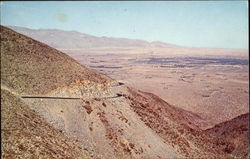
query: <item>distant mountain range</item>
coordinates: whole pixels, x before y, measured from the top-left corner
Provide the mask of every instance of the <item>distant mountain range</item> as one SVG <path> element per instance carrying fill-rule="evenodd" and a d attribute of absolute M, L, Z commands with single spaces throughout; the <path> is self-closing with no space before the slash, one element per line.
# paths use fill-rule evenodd
<path fill-rule="evenodd" d="M 31 29 L 23 27 L 11 26 L 6 26 L 20 33 L 47 44 L 52 47 L 54 48 L 61 49 L 82 49 L 97 48 L 124 47 L 129 47 L 150 48 L 172 48 L 179 47 L 176 45 L 162 42 L 158 41 L 150 42 L 142 40 L 132 39 L 123 38 L 103 37 L 99 37 L 75 31 L 67 31 L 55 29 Z"/>

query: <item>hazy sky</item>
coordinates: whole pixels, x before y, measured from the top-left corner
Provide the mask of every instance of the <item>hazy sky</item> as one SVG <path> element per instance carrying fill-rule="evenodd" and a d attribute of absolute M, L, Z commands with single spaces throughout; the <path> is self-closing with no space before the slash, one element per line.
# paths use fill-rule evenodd
<path fill-rule="evenodd" d="M 1 25 L 10 25 L 21 26 L 35 29 L 44 28 L 54 28 L 66 30 L 73 30 L 97 36 L 120 37 L 139 39 L 150 41 L 161 41 L 185 46 L 219 48 L 241 48 L 248 49 L 248 6 L 247 1 L 195 1 L 187 2 L 183 1 L 179 2 L 163 1 L 143 1 L 139 2 L 127 1 L 123 2 L 119 1 L 113 2 L 98 1 L 94 2 L 86 1 L 71 2 L 69 1 L 54 2 L 50 1 L 40 2 L 35 1 L 31 2 L 23 2 L 5 2 L 1 3 Z"/>

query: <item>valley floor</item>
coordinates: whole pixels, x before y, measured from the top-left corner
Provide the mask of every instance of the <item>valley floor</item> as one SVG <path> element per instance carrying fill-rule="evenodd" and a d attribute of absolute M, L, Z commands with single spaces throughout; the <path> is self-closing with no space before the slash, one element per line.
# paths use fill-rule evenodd
<path fill-rule="evenodd" d="M 208 121 L 206 125 L 201 125 L 201 128 L 206 129 L 212 127 L 216 124 L 232 119 L 242 114 L 249 112 L 249 76 L 248 72 L 249 66 L 247 58 L 222 56 L 202 56 L 192 55 L 188 56 L 157 54 L 150 53 L 140 54 L 125 53 L 121 54 L 104 54 L 100 53 L 96 54 L 83 54 L 71 52 L 69 54 L 81 63 L 92 69 L 96 70 L 124 83 L 129 86 L 144 91 L 154 93 L 172 105 L 195 113 L 202 117 Z"/>

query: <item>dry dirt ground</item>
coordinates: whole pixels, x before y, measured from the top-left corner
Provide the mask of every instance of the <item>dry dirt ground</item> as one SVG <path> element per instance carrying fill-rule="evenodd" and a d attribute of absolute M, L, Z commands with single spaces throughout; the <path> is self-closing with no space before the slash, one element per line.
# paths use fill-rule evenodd
<path fill-rule="evenodd" d="M 107 50 L 76 51 L 72 50 L 68 51 L 68 54 L 84 65 L 91 69 L 96 70 L 124 83 L 129 86 L 148 92 L 154 93 L 172 105 L 196 113 L 209 122 L 201 128 L 205 129 L 214 126 L 214 125 L 231 119 L 245 113 L 249 112 L 249 65 L 247 52 L 243 53 L 239 51 L 238 57 L 237 52 L 218 51 L 214 53 L 210 50 L 208 51 L 200 50 L 201 54 L 195 49 L 193 54 L 192 50 L 184 52 L 186 50 L 175 51 L 177 54 L 166 52 L 161 53 L 160 51 L 155 53 L 147 50 L 140 51 L 136 54 L 131 51 L 121 50 L 117 49 L 117 51 L 105 49 Z"/>

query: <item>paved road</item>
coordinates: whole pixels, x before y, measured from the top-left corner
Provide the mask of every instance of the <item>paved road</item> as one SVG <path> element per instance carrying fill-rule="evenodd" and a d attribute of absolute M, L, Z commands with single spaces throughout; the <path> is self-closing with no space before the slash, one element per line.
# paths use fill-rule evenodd
<path fill-rule="evenodd" d="M 44 96 L 21 96 L 21 98 L 32 98 L 47 99 L 74 99 L 72 100 L 82 99 L 80 98 L 66 97 L 52 97 L 46 96 L 48 97 Z M 116 96 L 110 97 L 104 97 L 98 99 L 116 98 L 121 97 L 124 95 L 122 94 L 118 94 L 120 93 L 116 94 Z"/>
<path fill-rule="evenodd" d="M 21 96 L 21 98 L 37 98 L 50 99 L 80 99 L 82 98 L 78 98 L 64 97 L 52 97 L 38 96 Z"/>

